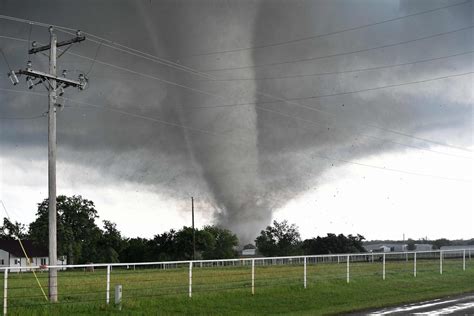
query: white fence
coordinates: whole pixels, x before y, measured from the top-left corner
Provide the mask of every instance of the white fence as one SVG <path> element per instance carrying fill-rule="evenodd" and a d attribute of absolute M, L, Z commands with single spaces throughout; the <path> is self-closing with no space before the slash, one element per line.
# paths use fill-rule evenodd
<path fill-rule="evenodd" d="M 444 272 L 463 271 L 474 266 L 470 264 L 474 250 L 460 250 L 340 254 L 282 257 L 243 258 L 237 259 L 156 262 L 66 265 L 42 267 L 38 266 L 0 268 L 4 273 L 3 300 L 3 312 L 5 316 L 8 309 L 15 310 L 28 309 L 50 305 L 47 298 L 48 269 L 61 269 L 58 273 L 59 302 L 63 304 L 110 304 L 113 292 L 113 302 L 121 305 L 123 287 L 124 302 L 151 297 L 158 297 L 166 295 L 185 295 L 191 298 L 196 293 L 230 290 L 243 290 L 254 295 L 257 288 L 274 287 L 294 284 L 306 289 L 308 285 L 333 279 L 348 283 L 355 278 L 374 277 L 383 280 L 389 277 L 416 277 L 420 275 L 438 275 Z"/>

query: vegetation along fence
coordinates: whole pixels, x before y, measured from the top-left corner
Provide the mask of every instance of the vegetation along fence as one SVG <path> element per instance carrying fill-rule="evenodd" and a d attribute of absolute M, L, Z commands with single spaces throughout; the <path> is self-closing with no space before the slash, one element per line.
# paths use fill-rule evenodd
<path fill-rule="evenodd" d="M 428 276 L 442 278 L 439 274 L 465 273 L 466 268 L 470 269 L 474 268 L 471 262 L 471 250 L 462 250 L 373 253 L 338 254 L 285 257 L 244 258 L 236 259 L 159 262 L 95 264 L 53 266 L 3 267 L 4 278 L 3 291 L 0 291 L 3 298 L 3 313 L 11 312 L 15 314 L 51 306 L 47 299 L 48 287 L 48 269 L 58 268 L 58 304 L 85 304 L 103 306 L 114 304 L 121 308 L 122 304 L 136 303 L 142 300 L 167 296 L 182 296 L 205 295 L 210 292 L 239 291 L 253 295 L 260 289 L 271 288 L 294 285 L 306 288 L 319 282 L 349 282 L 360 279 L 363 283 L 365 277 L 383 281 L 387 278 L 418 277 Z"/>

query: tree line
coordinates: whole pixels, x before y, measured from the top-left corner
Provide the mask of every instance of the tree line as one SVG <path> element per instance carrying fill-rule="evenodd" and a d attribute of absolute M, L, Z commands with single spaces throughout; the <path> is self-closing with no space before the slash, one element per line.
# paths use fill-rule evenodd
<path fill-rule="evenodd" d="M 152 238 L 124 238 L 114 222 L 102 220 L 103 228 L 97 225 L 98 213 L 93 202 L 79 195 L 70 197 L 62 195 L 57 197 L 57 217 L 58 255 L 65 255 L 69 264 L 112 262 L 132 262 L 186 260 L 193 259 L 193 228 L 184 226 L 182 229 L 169 231 L 156 235 Z M 325 237 L 319 237 L 302 240 L 297 227 L 285 221 L 280 222 L 274 221 L 272 225 L 265 228 L 255 240 L 255 245 L 259 255 L 266 256 L 306 255 L 319 254 L 357 252 L 365 252 L 362 244 L 364 237 L 360 235 L 352 236 L 329 234 Z M 236 234 L 227 229 L 213 225 L 209 225 L 195 229 L 195 259 L 227 259 L 239 257 L 239 241 Z M 44 199 L 38 206 L 35 220 L 27 226 L 18 222 L 12 222 L 5 217 L 0 230 L 0 239 L 30 239 L 37 245 L 47 248 L 48 244 L 48 199 Z M 243 248 L 252 248 L 252 244 Z"/>

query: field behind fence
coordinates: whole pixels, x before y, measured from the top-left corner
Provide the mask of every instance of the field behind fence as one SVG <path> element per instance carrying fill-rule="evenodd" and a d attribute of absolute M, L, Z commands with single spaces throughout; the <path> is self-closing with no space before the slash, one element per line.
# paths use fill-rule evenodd
<path fill-rule="evenodd" d="M 170 297 L 190 298 L 230 292 L 240 296 L 252 296 L 260 291 L 266 293 L 268 289 L 276 289 L 288 287 L 306 289 L 320 284 L 349 283 L 356 281 L 360 284 L 373 284 L 391 279 L 426 278 L 440 282 L 450 277 L 471 276 L 474 269 L 471 250 L 453 250 L 447 251 L 347 254 L 288 257 L 192 261 L 74 265 L 60 266 L 58 277 L 59 302 L 55 306 L 59 305 L 78 310 L 76 306 L 86 306 L 92 313 L 110 309 L 124 308 L 150 300 L 158 302 Z M 4 285 L 1 291 L 3 314 L 25 314 L 41 311 L 47 314 L 51 305 L 44 296 L 48 294 L 48 269 L 53 268 L 24 267 L 20 268 L 2 268 L 4 275 Z"/>

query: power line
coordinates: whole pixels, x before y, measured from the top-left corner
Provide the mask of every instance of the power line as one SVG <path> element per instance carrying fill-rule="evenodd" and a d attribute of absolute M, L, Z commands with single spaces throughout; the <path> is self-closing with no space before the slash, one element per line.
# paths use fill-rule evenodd
<path fill-rule="evenodd" d="M 436 144 L 453 148 L 460 149 L 466 151 L 471 152 L 471 150 L 447 144 L 444 144 L 436 141 L 432 141 L 426 138 L 414 137 L 416 139 Z M 275 97 L 266 93 L 261 92 L 257 91 L 257 94 L 271 97 L 290 104 L 297 104 L 299 103 L 289 102 L 279 97 Z M 381 130 L 387 131 L 389 129 L 384 128 L 384 129 L 379 128 L 375 125 L 371 124 L 364 124 L 372 128 L 382 129 Z M 393 133 L 407 137 L 411 136 L 408 134 L 397 131 L 393 131 Z M 196 71 L 203 75 L 207 77 L 212 76 L 207 74 L 191 68 L 193 70 L 191 71 Z M 158 57 L 148 54 L 146 54 L 155 58 L 159 58 Z M 223 97 L 223 96 L 212 94 L 221 98 Z M 122 67 L 119 67 L 126 71 L 130 71 L 131 70 L 126 70 Z M 132 73 L 136 73 L 140 75 L 139 73 L 132 71 Z M 141 53 L 143 53 L 137 50 L 133 50 Z M 113 67 L 116 65 L 108 65 Z M 331 115 L 335 115 L 332 112 Z M 100 40 L 106 40 L 104 39 L 100 38 L 102 39 Z M 80 55 L 77 57 L 81 57 Z M 471 27 L 468 28 L 472 28 L 472 25 Z M 456 31 L 451 31 L 454 32 Z"/>
<path fill-rule="evenodd" d="M 415 13 L 394 18 L 377 22 L 354 27 L 337 31 L 321 34 L 298 38 L 291 40 L 266 44 L 233 49 L 200 53 L 184 56 L 180 56 L 180 58 L 186 58 L 204 56 L 218 54 L 231 53 L 235 52 L 279 46 L 291 44 L 299 42 L 304 41 L 312 40 L 317 38 L 321 38 L 338 34 L 356 30 L 391 22 L 404 19 L 411 17 L 425 14 L 449 8 L 462 5 L 470 2 L 469 0 L 464 2 L 445 6 Z"/>
<path fill-rule="evenodd" d="M 334 35 L 374 26 L 391 22 L 438 11 L 453 7 L 460 6 L 468 3 L 471 1 L 465 1 L 463 2 L 449 5 L 423 11 L 376 22 L 362 25 L 337 31 L 313 35 L 280 42 L 233 49 L 201 53 L 185 56 L 181 56 L 181 58 L 193 57 L 216 54 L 229 53 L 233 52 L 272 47 L 290 44 L 297 42 L 310 40 Z M 0 19 L 8 20 L 23 23 L 31 23 L 31 24 L 48 28 L 51 24 L 5 15 L 0 15 Z M 84 32 L 89 36 L 116 46 L 127 49 L 143 54 L 151 56 L 150 54 L 138 51 L 114 41 L 109 40 L 91 33 Z M 76 30 L 72 28 L 56 25 L 51 25 L 59 30 L 64 31 L 75 32 Z M 172 63 L 181 67 L 187 67 L 176 63 Z M 164 58 L 163 61 L 170 62 Z M 159 57 L 153 56 L 153 58 L 161 58 Z"/>
<path fill-rule="evenodd" d="M 12 40 L 23 42 L 27 42 L 27 39 L 25 39 L 14 37 L 2 35 L 0 35 L 0 38 Z M 0 51 L 2 51 L 1 49 Z"/>
<path fill-rule="evenodd" d="M 98 60 L 96 60 L 97 63 L 105 65 L 110 67 L 141 76 L 146 78 L 155 80 L 174 85 L 197 92 L 212 96 L 219 97 L 217 98 L 227 99 L 227 97 L 225 96 L 212 93 L 186 86 L 182 85 L 166 80 L 153 76 L 145 74 L 123 67 L 109 63 Z M 312 110 L 326 113 L 334 116 L 336 114 L 329 112 L 325 111 L 315 108 L 308 106 L 279 97 L 274 96 L 264 92 L 257 91 L 256 93 L 288 104 L 292 104 L 297 106 L 301 106 Z M 471 150 L 455 146 L 434 141 L 424 138 L 417 137 L 413 136 L 414 140 L 416 139 L 435 144 L 463 150 L 466 151 L 471 152 Z M 372 128 L 381 129 L 379 130 L 390 131 L 386 128 L 380 128 L 375 125 L 367 123 L 366 124 L 360 123 L 359 124 Z M 93 59 L 89 57 L 74 53 L 69 52 L 71 55 L 88 60 L 93 61 Z M 406 137 L 413 137 L 411 135 L 398 131 L 393 131 L 391 132 L 398 135 L 402 135 Z M 0 36 L 5 38 L 17 40 L 24 41 L 23 39 L 19 39 L 6 36 Z M 252 103 L 237 103 L 236 106 L 243 105 L 249 105 Z M 204 74 L 208 77 L 212 75 Z M 231 105 L 223 105 L 226 106 L 233 106 Z"/>
<path fill-rule="evenodd" d="M 381 130 L 387 132 L 415 139 L 434 144 L 464 151 L 471 153 L 472 150 L 462 147 L 436 141 L 430 139 L 424 138 L 406 133 L 396 130 L 390 129 L 386 127 L 381 127 L 375 124 L 371 123 L 362 123 L 356 123 L 359 125 Z M 337 114 L 300 103 L 285 99 L 276 97 L 269 95 L 268 96 L 281 101 L 287 104 L 291 104 L 309 109 L 318 112 L 327 114 L 336 118 L 337 120 Z M 261 94 L 266 95 L 265 93 Z"/>
<path fill-rule="evenodd" d="M 82 105 L 82 106 L 96 108 L 109 110 L 118 113 L 141 119 L 147 120 L 153 122 L 159 123 L 170 126 L 175 127 L 181 128 L 187 130 L 206 134 L 218 137 L 222 137 L 224 135 L 210 131 L 202 129 L 190 127 L 177 123 L 165 121 L 165 120 L 153 118 L 146 116 L 126 111 L 112 107 L 104 105 L 100 105 L 81 101 L 68 98 L 62 98 L 74 103 Z M 74 108 L 76 107 L 70 106 L 65 106 L 68 108 Z"/>
<path fill-rule="evenodd" d="M 145 52 L 126 46 L 91 33 L 85 33 L 90 37 L 86 40 L 99 44 L 103 44 L 108 47 L 117 50 L 142 58 L 163 64 L 173 68 L 193 74 L 205 77 L 209 77 L 209 75 L 200 71 L 184 65 L 176 63 L 161 57 L 155 56 Z M 379 22 L 369 24 L 353 28 L 330 33 L 315 36 L 318 37 L 326 36 L 361 28 L 385 23 L 405 18 L 432 12 L 468 3 L 470 1 L 466 1 L 461 3 L 450 5 L 421 12 Z M 33 24 L 44 27 L 49 27 L 49 24 L 4 15 L 0 15 L 0 18 L 17 22 Z M 62 31 L 68 34 L 73 34 L 74 30 L 70 28 L 59 26 L 54 26 L 57 28 L 62 29 Z M 255 47 L 244 48 L 243 50 L 257 48 L 261 46 L 253 46 Z M 305 38 L 297 39 L 294 41 L 305 40 Z M 99 40 L 99 41 L 91 39 L 90 36 Z M 284 42 L 276 45 L 288 43 L 289 42 Z M 314 36 L 309 37 L 313 38 Z"/>
<path fill-rule="evenodd" d="M 160 57 L 149 54 L 118 43 L 96 35 L 89 33 L 85 33 L 92 37 L 99 39 L 100 41 L 93 40 L 87 37 L 87 40 L 101 45 L 105 43 L 105 42 L 111 45 L 105 45 L 105 46 L 142 58 L 163 64 L 165 64 L 173 68 L 193 74 L 212 79 L 212 76 L 195 69 L 179 64 L 173 62 Z M 18 22 L 34 24 L 39 25 L 44 27 L 48 27 L 48 24 L 43 23 L 4 15 L 0 15 L 0 19 L 1 18 Z M 414 15 L 430 12 L 449 7 L 464 4 L 468 2 L 468 1 L 458 4 L 451 5 L 444 7 L 421 12 Z M 54 26 L 61 29 L 68 34 L 73 34 L 67 31 L 74 31 L 73 29 L 59 26 Z M 119 48 L 114 46 L 113 45 L 119 46 Z"/>
<path fill-rule="evenodd" d="M 304 108 L 309 110 L 327 114 L 333 116 L 338 116 L 337 114 L 314 107 L 293 101 L 300 100 L 314 99 L 328 97 L 358 93 L 383 89 L 427 82 L 468 75 L 474 73 L 474 72 L 469 72 L 465 73 L 440 77 L 417 81 L 407 83 L 403 83 L 391 85 L 360 90 L 340 93 L 323 95 L 300 98 L 281 98 L 276 101 L 265 101 L 250 103 L 231 104 L 210 106 L 191 107 L 195 109 L 211 108 L 244 106 L 252 105 L 260 108 L 259 104 L 270 104 L 282 102 Z M 469 152 L 473 152 L 471 150 L 461 147 L 443 143 L 436 141 L 412 135 L 391 129 L 386 128 L 371 124 L 372 123 L 358 123 L 358 125 L 364 125 L 371 128 L 374 128 L 399 135 L 412 138 L 426 142 L 433 143 L 435 144 Z"/>
<path fill-rule="evenodd" d="M 0 117 L 0 120 L 29 120 L 42 118 L 46 117 L 47 113 L 48 112 L 45 112 L 39 115 L 24 117 Z"/>
<path fill-rule="evenodd" d="M 194 132 L 202 133 L 218 137 L 228 137 L 227 135 L 208 130 L 190 127 L 177 123 L 170 122 L 160 119 L 153 118 L 146 116 L 126 111 L 109 106 L 80 101 L 68 98 L 63 98 L 69 101 L 87 107 L 108 110 L 124 115 L 166 125 L 187 130 Z M 313 156 L 326 160 L 330 160 L 367 167 L 374 168 L 385 171 L 403 173 L 412 175 L 429 177 L 453 181 L 466 182 L 472 182 L 471 180 L 433 175 L 408 171 L 397 169 L 383 167 L 351 161 L 332 157 L 313 154 Z M 66 107 L 76 109 L 72 105 Z M 230 142 L 235 142 L 235 139 L 231 139 Z M 245 142 L 242 138 L 239 142 Z"/>
<path fill-rule="evenodd" d="M 440 176 L 415 172 L 402 170 L 398 169 L 382 167 L 369 164 L 366 164 L 350 160 L 341 159 L 332 157 L 313 154 L 312 155 L 314 156 L 323 159 L 332 161 L 336 161 L 346 163 L 362 166 L 366 167 L 373 168 L 390 172 L 402 173 L 411 175 L 428 177 L 440 179 L 456 181 L 472 183 L 472 180 L 463 179 L 447 177 Z"/>
<path fill-rule="evenodd" d="M 97 38 L 99 40 L 93 40 L 89 38 L 87 40 L 97 44 L 101 43 L 103 46 L 119 51 L 126 53 L 133 56 L 137 57 L 173 68 L 177 70 L 186 72 L 195 75 L 206 78 L 211 78 L 210 75 L 204 73 L 200 71 L 184 65 L 167 60 L 158 56 L 155 56 L 150 54 L 115 42 L 92 34 L 86 33 L 89 36 Z M 69 31 L 65 33 L 71 34 Z"/>
<path fill-rule="evenodd" d="M 88 71 L 86 74 L 86 76 L 88 76 L 92 70 L 99 53 L 100 49 L 102 45 L 102 43 L 100 43 L 97 48 L 95 55 Z"/>
<path fill-rule="evenodd" d="M 296 116 L 290 115 L 277 111 L 269 109 L 265 107 L 259 106 L 260 104 L 277 103 L 281 101 L 261 101 L 263 102 L 220 105 L 213 106 L 191 107 L 191 109 L 200 108 L 209 108 L 235 106 L 253 105 L 258 110 L 274 113 L 274 114 L 299 121 L 318 125 L 322 124 L 309 120 L 300 118 Z M 441 152 L 413 145 L 405 144 L 384 138 L 351 131 L 351 134 L 356 134 L 368 138 L 372 138 L 387 142 L 393 143 L 398 145 L 417 149 L 450 156 L 467 159 L 472 159 L 468 157 L 453 154 Z M 381 87 L 367 89 L 350 92 L 340 93 L 343 94 L 370 91 L 377 89 L 382 89 L 390 87 L 406 85 L 437 80 L 446 79 L 452 77 L 467 75 L 466 74 L 459 74 L 428 79 L 420 81 L 399 84 Z M 310 110 L 324 113 L 334 115 L 334 113 L 326 111 L 299 103 L 294 103 L 297 105 Z M 349 129 L 346 127 L 337 126 L 332 128 L 341 129 Z M 285 99 L 285 103 L 286 101 L 294 100 L 295 99 Z M 12 90 L 15 92 L 22 92 L 17 90 Z M 79 101 L 75 101 L 68 99 L 76 103 Z M 315 96 L 308 98 L 315 98 Z M 473 73 L 471 72 L 467 74 Z"/>
<path fill-rule="evenodd" d="M 218 137 L 228 137 L 224 134 L 218 133 L 206 130 L 194 128 L 182 125 L 183 124 L 172 123 L 159 119 L 152 118 L 145 116 L 114 108 L 109 106 L 105 106 L 96 104 L 69 99 L 71 102 L 85 105 L 86 107 L 90 107 L 108 110 L 111 110 L 120 114 L 150 121 L 164 124 L 175 127 L 181 128 L 195 132 L 205 133 L 211 135 Z M 419 176 L 429 177 L 434 178 L 455 181 L 471 183 L 473 181 L 466 179 L 456 178 L 433 175 L 408 171 L 397 169 L 383 167 L 360 163 L 349 160 L 340 159 L 332 157 L 313 154 L 312 155 L 321 159 L 337 161 L 361 166 L 368 167 L 391 172 L 395 172 Z M 235 140 L 231 138 L 230 142 L 235 142 Z M 243 140 L 239 140 L 239 142 L 246 142 Z M 75 107 L 67 106 L 73 108 Z"/>
<path fill-rule="evenodd" d="M 203 133 L 218 137 L 222 137 L 222 134 L 206 130 L 189 127 L 178 123 L 169 122 L 161 119 L 152 118 L 138 114 L 137 114 L 107 106 L 102 105 L 98 105 L 86 102 L 65 98 L 71 102 L 89 107 L 91 107 L 108 110 L 129 116 L 150 121 L 184 129 L 189 131 Z M 355 133 L 363 137 L 370 138 L 392 143 L 398 145 L 402 146 L 409 147 L 421 150 L 454 157 L 468 159 L 472 158 L 437 151 L 412 145 L 409 145 L 390 140 L 384 139 L 376 136 L 359 133 Z M 257 109 L 273 113 L 300 121 L 308 123 L 315 125 L 321 125 L 316 122 L 296 117 L 272 110 L 260 107 Z M 65 106 L 69 108 L 74 106 Z M 14 90 L 15 92 L 18 90 Z"/>
<path fill-rule="evenodd" d="M 30 41 L 32 30 L 32 25 L 33 24 L 29 23 L 28 41 L 27 42 L 27 60 L 29 57 L 29 53 L 28 51 L 30 47 Z"/>
<path fill-rule="evenodd" d="M 473 28 L 472 24 L 471 26 L 465 27 L 458 29 L 440 33 L 438 33 L 427 36 L 395 43 L 382 45 L 369 48 L 367 48 L 346 52 L 326 55 L 286 61 L 280 62 L 275 62 L 253 65 L 211 69 L 204 69 L 200 71 L 207 72 L 212 72 L 233 70 L 252 69 L 256 68 L 289 64 L 318 60 L 328 58 L 337 57 L 354 54 L 385 48 L 387 48 L 410 43 L 446 35 L 462 31 Z"/>
<path fill-rule="evenodd" d="M 164 79 L 154 76 L 142 73 L 123 67 L 110 63 L 98 60 L 99 59 L 89 57 L 79 54 L 71 52 L 68 52 L 70 55 L 94 62 L 100 64 L 113 68 L 123 71 L 131 73 L 139 76 L 158 81 L 171 85 L 177 86 L 195 92 L 203 94 L 210 96 L 218 96 L 214 94 L 188 86 L 177 83 Z M 13 40 L 21 41 L 25 42 L 27 40 L 23 39 L 14 37 L 0 35 L 0 38 L 3 38 Z M 134 55 L 141 57 L 137 54 Z M 105 43 L 103 46 L 107 46 Z M 205 77 L 208 78 L 208 76 Z M 178 69 L 181 70 L 183 69 Z"/>
<path fill-rule="evenodd" d="M 21 18 L 5 15 L 0 15 L 0 19 L 2 19 L 23 23 L 30 23 L 33 25 L 35 25 L 43 27 L 48 28 L 51 26 L 56 29 L 60 30 L 64 30 L 73 31 L 73 32 L 78 31 L 75 29 L 57 25 L 39 22 Z"/>
<path fill-rule="evenodd" d="M 196 106 L 190 108 L 194 109 L 212 108 L 229 107 L 242 106 L 262 104 L 270 104 L 283 102 L 290 101 L 302 100 L 315 99 L 321 98 L 338 96 L 359 93 L 390 88 L 408 85 L 423 83 L 440 80 L 456 77 L 469 75 L 474 73 L 474 71 L 444 76 L 415 81 L 408 82 L 395 84 L 364 89 L 345 92 L 334 93 L 332 94 L 315 95 L 307 97 L 289 98 L 284 98 L 283 100 L 271 101 L 265 101 L 249 103 L 242 103 L 228 104 L 218 105 L 200 106 Z M 306 108 L 307 106 L 300 104 Z M 316 108 L 310 107 L 312 109 Z"/>
<path fill-rule="evenodd" d="M 16 93 L 25 93 L 33 95 L 41 96 L 45 96 L 48 94 L 42 93 L 41 93 L 33 91 L 25 91 L 14 89 L 4 88 L 0 88 L 0 91 L 4 91 Z"/>
<path fill-rule="evenodd" d="M 395 144 L 401 146 L 414 148 L 420 150 L 434 153 L 458 158 L 467 159 L 472 159 L 472 157 L 461 156 L 459 155 L 442 152 L 414 145 L 402 143 L 388 139 L 372 135 L 352 131 L 347 127 L 342 126 L 332 127 L 335 129 L 345 129 L 347 130 L 346 134 L 354 135 L 354 134 L 358 135 L 362 137 L 374 139 Z M 257 106 L 257 111 L 262 111 L 271 113 L 276 114 L 280 116 L 285 116 L 291 119 L 305 123 L 313 125 L 324 125 L 314 121 L 290 115 L 263 107 Z M 332 128 L 327 126 L 328 130 Z"/>
<path fill-rule="evenodd" d="M 313 111 L 327 114 L 336 117 L 340 115 L 328 111 L 322 110 L 318 108 L 301 103 L 295 102 L 291 99 L 280 98 L 270 95 L 266 95 L 265 93 L 261 93 L 262 95 L 270 97 L 278 101 L 265 101 L 254 103 L 249 103 L 231 104 L 223 105 L 209 106 L 210 108 L 223 107 L 243 106 L 248 105 L 253 105 L 257 108 L 259 108 L 258 104 L 265 104 L 282 102 L 287 104 L 291 104 L 300 107 Z M 357 123 L 357 125 L 360 125 L 381 130 L 403 136 L 442 146 L 449 147 L 455 149 L 462 150 L 468 152 L 472 152 L 472 150 L 458 146 L 448 144 L 412 135 L 399 131 L 383 127 L 378 126 L 371 123 Z M 416 82 L 409 83 L 410 84 L 425 82 L 449 78 L 449 77 L 462 76 L 474 73 L 472 71 L 467 73 L 459 74 L 435 78 L 436 79 L 429 79 Z M 296 98 L 293 100 L 312 99 L 333 96 L 335 95 L 322 95 L 318 96 L 314 96 L 305 98 Z M 354 93 L 365 92 L 365 91 L 357 91 L 341 93 L 341 95 Z M 386 88 L 388 87 L 383 87 L 371 88 L 366 91 L 369 91 Z M 390 87 L 405 85 L 408 83 L 403 84 L 393 85 Z M 204 106 L 199 108 L 205 108 Z M 193 107 L 198 108 L 200 107 Z"/>
<path fill-rule="evenodd" d="M 93 34 L 87 33 L 89 36 L 95 37 L 101 40 L 101 42 L 92 40 L 88 38 L 87 40 L 91 41 L 95 43 L 104 43 L 106 40 L 110 45 L 104 45 L 110 48 L 124 52 L 143 59 L 164 64 L 172 68 L 205 78 L 211 81 L 219 81 L 219 79 L 210 74 L 203 72 L 204 70 L 200 70 L 189 67 L 179 64 L 173 62 L 160 57 L 156 56 L 114 42 L 101 37 L 99 37 Z M 391 44 L 390 46 L 394 46 L 407 43 L 426 39 L 428 38 L 440 36 L 468 29 L 474 27 L 472 26 L 451 31 L 445 33 L 441 33 L 408 41 L 395 44 Z M 366 50 L 371 50 L 389 47 L 387 46 L 377 47 L 368 49 Z M 327 56 L 315 57 L 317 58 L 334 57 L 331 55 Z M 116 45 L 120 46 L 120 48 L 115 47 L 111 45 Z M 355 52 L 350 52 L 348 53 L 341 53 L 344 54 L 351 54 Z M 220 68 L 222 69 L 217 70 L 224 70 L 224 68 Z M 207 70 L 210 71 L 215 71 L 213 70 Z"/>
<path fill-rule="evenodd" d="M 187 72 L 193 74 L 202 76 L 207 77 L 207 75 L 194 69 L 181 64 L 170 61 L 160 57 L 152 55 L 148 53 L 129 47 L 108 39 L 96 35 L 91 33 L 83 33 L 89 36 L 86 40 L 100 45 L 138 57 L 174 68 L 178 70 Z M 8 16 L 0 15 L 0 19 L 5 19 L 17 22 L 24 23 L 30 23 L 38 25 L 44 27 L 48 27 L 49 24 Z M 75 30 L 70 28 L 57 26 L 53 25 L 54 27 L 63 32 L 70 35 L 74 35 Z M 90 39 L 89 37 L 95 38 L 99 40 Z"/>
<path fill-rule="evenodd" d="M 265 96 L 270 97 L 278 101 L 299 106 L 312 109 L 316 111 L 329 113 L 332 115 L 336 114 L 301 104 L 293 101 L 278 97 L 262 92 L 257 92 L 257 94 Z M 115 68 L 128 72 L 136 74 L 151 79 L 162 81 L 162 79 L 149 75 L 138 72 L 123 67 L 100 61 L 96 61 L 99 63 Z M 443 144 L 439 142 L 430 140 L 425 138 L 416 137 L 412 137 L 426 142 L 433 143 L 438 145 L 442 144 L 444 146 L 459 149 L 466 151 L 471 152 L 470 150 L 452 145 L 447 144 Z M 220 98 L 226 98 L 225 96 L 212 93 L 204 92 L 204 91 L 192 88 L 193 90 L 197 90 L 208 95 L 213 96 Z M 70 53 L 78 57 L 86 58 L 87 59 L 91 59 L 88 57 L 82 56 L 78 54 Z M 363 124 L 361 125 L 369 126 L 372 128 L 380 129 L 374 125 Z M 401 134 L 401 132 L 397 131 L 392 132 L 396 134 Z M 403 135 L 407 137 L 411 137 L 407 134 Z M 184 87 L 178 84 L 174 84 L 182 87 Z M 243 105 L 238 103 L 234 105 Z M 387 131 L 386 127 L 384 130 Z"/>
<path fill-rule="evenodd" d="M 18 241 L 24 255 L 27 260 L 27 265 L 31 265 L 31 261 L 29 256 L 28 255 L 19 235 L 20 235 L 20 231 L 17 231 L 15 236 Z M 43 295 L 40 297 L 44 297 L 47 302 L 49 300 L 48 299 L 46 294 L 43 288 L 35 271 L 33 269 L 31 270 L 41 291 Z M 13 224 L 11 221 L 11 219 L 3 200 L 0 200 L 0 204 L 1 203 L 7 217 L 8 221 Z"/>
<path fill-rule="evenodd" d="M 6 65 L 7 65 L 7 66 L 10 72 L 12 69 L 13 68 L 11 68 L 9 63 L 4 53 L 3 49 L 0 49 L 0 53 L 1 52 Z"/>
<path fill-rule="evenodd" d="M 472 49 L 471 51 L 464 52 L 443 56 L 426 59 L 418 60 L 412 62 L 408 62 L 395 64 L 356 69 L 328 72 L 324 72 L 308 74 L 298 74 L 292 75 L 272 76 L 267 77 L 245 78 L 220 78 L 205 80 L 199 80 L 202 81 L 224 82 L 239 81 L 256 81 L 271 80 L 292 79 L 297 78 L 312 77 L 332 75 L 336 75 L 369 71 L 385 69 L 418 64 L 423 63 L 455 57 L 457 57 L 474 53 Z"/>
<path fill-rule="evenodd" d="M 347 71 L 331 72 L 303 75 L 286 76 L 276 77 L 252 78 L 218 79 L 219 78 L 208 79 L 211 81 L 227 81 L 250 80 L 261 80 L 276 79 L 293 78 L 313 76 L 332 75 L 336 74 L 351 73 L 355 72 L 375 70 L 395 67 L 421 63 L 453 57 L 469 54 L 474 52 L 473 50 L 466 52 L 444 56 L 428 59 L 411 62 L 392 65 L 374 67 L 351 70 Z M 91 70 L 93 65 L 96 61 L 100 47 L 104 42 L 100 42 L 94 58 L 92 59 L 88 58 L 88 57 L 72 53 L 71 54 L 81 58 L 86 58 L 92 60 L 91 69 L 90 67 L 89 73 Z M 115 67 L 119 67 L 112 64 L 107 63 L 98 61 L 108 66 Z M 1 36 L 0 37 L 11 39 L 17 39 L 17 38 Z M 128 71 L 132 71 L 129 69 L 125 70 L 125 68 L 120 68 L 121 70 Z M 155 79 L 160 80 L 160 78 L 153 78 L 155 77 L 149 79 Z M 138 72 L 131 72 L 138 75 Z M 143 57 L 135 54 L 133 54 L 139 57 Z M 152 57 L 157 58 L 156 55 Z M 184 88 L 184 86 L 179 86 Z M 192 72 L 195 73 L 195 71 Z"/>
<path fill-rule="evenodd" d="M 171 85 L 179 87 L 198 93 L 210 96 L 217 96 L 221 98 L 225 96 L 221 96 L 185 85 L 181 84 L 161 78 L 147 74 L 136 71 L 123 67 L 96 59 L 95 62 L 96 63 L 111 67 L 117 69 L 137 75 L 146 78 L 162 82 Z M 88 60 L 93 61 L 93 59 L 89 57 L 75 53 L 69 52 L 70 55 L 74 56 Z"/>

